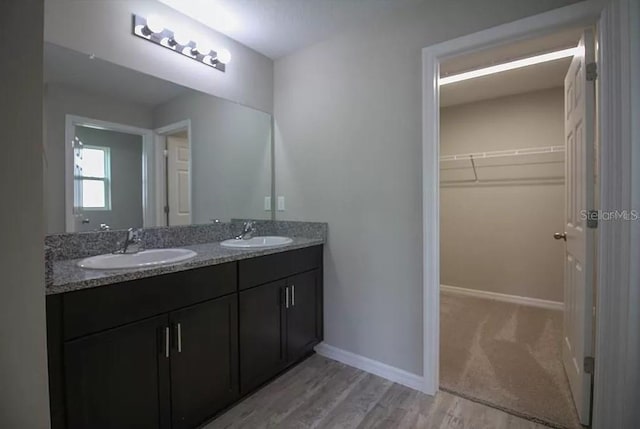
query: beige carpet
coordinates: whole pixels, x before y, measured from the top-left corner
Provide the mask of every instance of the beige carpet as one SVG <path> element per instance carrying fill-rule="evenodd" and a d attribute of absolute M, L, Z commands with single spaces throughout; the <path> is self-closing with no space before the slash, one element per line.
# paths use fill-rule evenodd
<path fill-rule="evenodd" d="M 464 296 L 441 293 L 441 328 L 440 385 L 442 389 L 555 427 L 566 428 L 581 428 L 570 394 L 568 382 L 561 362 L 562 312 Z"/>

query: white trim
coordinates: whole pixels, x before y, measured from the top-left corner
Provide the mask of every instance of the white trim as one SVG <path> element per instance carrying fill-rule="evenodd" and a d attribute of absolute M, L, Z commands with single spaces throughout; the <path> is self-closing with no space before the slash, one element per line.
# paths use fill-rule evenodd
<path fill-rule="evenodd" d="M 549 34 L 560 29 L 580 25 L 592 25 L 596 22 L 605 3 L 605 0 L 589 0 L 509 23 L 425 48 L 422 52 L 423 70 L 423 195 L 423 369 L 424 379 L 423 392 L 434 395 L 438 391 L 439 351 L 439 187 L 439 65 L 443 59 L 492 47 L 511 42 Z"/>
<path fill-rule="evenodd" d="M 593 421 L 593 428 L 623 428 L 640 427 L 640 412 L 637 404 L 640 393 L 640 317 L 638 304 L 640 300 L 640 221 L 601 221 L 598 230 L 598 252 L 599 264 L 596 294 L 597 308 L 595 343 L 595 367 Z M 605 9 L 599 27 L 600 39 L 598 91 L 600 120 L 599 136 L 600 146 L 600 210 L 640 210 L 640 126 L 637 119 L 640 114 L 640 86 L 637 78 L 640 73 L 640 6 L 637 0 L 612 0 Z"/>
<path fill-rule="evenodd" d="M 574 56 L 581 52 L 579 48 L 574 47 L 535 56 L 524 58 L 509 62 L 495 65 L 458 74 L 441 77 L 439 83 L 440 87 L 444 85 L 481 77 L 521 68 Z"/>
<path fill-rule="evenodd" d="M 172 134 L 178 131 L 187 129 L 189 134 L 191 133 L 191 119 L 187 119 L 158 128 L 154 130 L 157 134 L 163 135 Z"/>
<path fill-rule="evenodd" d="M 155 160 L 154 164 L 155 168 L 155 196 L 156 226 L 167 226 L 166 215 L 164 211 L 166 200 L 166 157 L 164 153 L 167 146 L 166 141 L 166 137 L 160 134 L 154 133 L 154 140 Z"/>
<path fill-rule="evenodd" d="M 116 123 L 67 114 L 65 120 L 65 198 L 66 232 L 75 232 L 76 226 L 76 217 L 73 213 L 74 196 L 73 157 L 73 141 L 76 126 L 82 126 L 127 133 L 141 136 L 143 140 L 142 171 L 142 195 L 143 217 L 143 227 L 155 226 L 155 212 L 153 208 L 153 183 L 148 180 L 153 169 L 153 130 Z"/>
<path fill-rule="evenodd" d="M 323 342 L 315 347 L 316 353 L 327 358 L 332 359 L 353 367 L 416 390 L 422 390 L 423 382 L 423 377 L 392 366 L 338 348 L 327 344 Z"/>
<path fill-rule="evenodd" d="M 438 88 L 439 62 L 434 52 L 423 50 L 423 165 L 422 169 L 423 173 L 423 374 L 424 382 L 423 391 L 428 394 L 435 395 L 439 387 L 439 370 L 440 324 L 439 309 L 440 259 L 439 182 L 439 155 L 440 151 L 439 142 L 440 105 Z"/>
<path fill-rule="evenodd" d="M 520 296 L 499 293 L 487 291 L 471 289 L 454 286 L 442 285 L 440 287 L 442 293 L 480 298 L 528 306 L 561 311 L 564 309 L 564 304 L 560 302 Z"/>
<path fill-rule="evenodd" d="M 154 130 L 155 136 L 154 143 L 156 151 L 155 165 L 156 171 L 156 214 L 158 221 L 158 225 L 166 226 L 166 216 L 164 210 L 166 203 L 166 185 L 167 187 L 166 166 L 164 152 L 166 149 L 166 136 L 182 130 L 187 130 L 187 137 L 189 145 L 189 195 L 191 218 L 193 222 L 193 168 L 192 145 L 192 140 L 191 119 L 186 119 Z"/>

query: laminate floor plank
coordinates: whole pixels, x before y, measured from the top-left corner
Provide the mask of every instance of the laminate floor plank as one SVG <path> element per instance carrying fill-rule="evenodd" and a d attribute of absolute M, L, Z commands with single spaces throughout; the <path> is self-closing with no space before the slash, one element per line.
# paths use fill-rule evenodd
<path fill-rule="evenodd" d="M 506 413 L 502 411 L 442 391 L 433 397 L 343 364 L 320 356 L 314 355 L 243 400 L 204 427 L 204 429 L 267 429 L 271 428 L 286 429 L 497 429 L 544 429 L 548 427 Z"/>
<path fill-rule="evenodd" d="M 393 383 L 378 402 L 372 408 L 358 426 L 358 429 L 374 429 L 394 427 L 395 428 L 412 428 L 419 413 L 419 392 L 399 384 Z"/>
<path fill-rule="evenodd" d="M 317 375 L 322 374 L 326 377 L 340 369 L 337 365 L 332 365 L 327 360 L 310 359 L 286 372 L 259 390 L 243 400 L 208 425 L 206 429 L 250 427 L 259 423 L 263 427 L 270 427 L 266 421 L 277 420 L 278 416 L 278 404 L 285 403 L 300 392 L 305 390 L 307 383 L 323 383 L 323 378 Z M 292 404 L 288 403 L 286 407 L 290 408 Z"/>
<path fill-rule="evenodd" d="M 325 427 L 345 429 L 352 429 L 357 428 L 367 415 L 376 405 L 394 383 L 371 374 L 367 374 L 351 391 L 349 395 L 328 415 L 315 426 L 320 428 Z"/>
<path fill-rule="evenodd" d="M 368 374 L 351 367 L 343 366 L 342 370 L 332 377 L 326 380 L 308 399 L 305 403 L 298 406 L 287 418 L 282 421 L 282 428 L 310 428 L 323 427 L 318 424 L 327 417 L 339 404 L 343 402 Z"/>

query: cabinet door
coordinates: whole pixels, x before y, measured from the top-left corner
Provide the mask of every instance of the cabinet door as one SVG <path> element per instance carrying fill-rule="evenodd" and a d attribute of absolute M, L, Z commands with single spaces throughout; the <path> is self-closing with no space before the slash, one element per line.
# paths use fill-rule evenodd
<path fill-rule="evenodd" d="M 283 302 L 285 285 L 285 281 L 278 281 L 260 286 L 240 292 L 239 297 L 240 366 L 241 388 L 242 394 L 250 391 L 275 375 L 284 368 L 286 363 L 285 354 L 285 314 Z"/>
<path fill-rule="evenodd" d="M 319 341 L 317 325 L 319 308 L 318 305 L 318 270 L 301 274 L 288 279 L 288 286 L 290 298 L 289 307 L 287 311 L 287 357 L 289 362 L 296 361 L 312 350 L 312 349 Z"/>
<path fill-rule="evenodd" d="M 236 294 L 198 304 L 170 314 L 170 320 L 173 331 L 171 357 L 171 388 L 173 429 L 194 428 L 234 401 L 239 396 L 238 375 L 238 340 L 237 299 Z"/>
<path fill-rule="evenodd" d="M 169 373 L 169 360 L 166 356 L 166 335 L 168 331 L 168 316 L 160 316 L 64 343 L 65 382 L 68 428 L 116 429 L 131 428 L 168 428 L 170 424 Z"/>

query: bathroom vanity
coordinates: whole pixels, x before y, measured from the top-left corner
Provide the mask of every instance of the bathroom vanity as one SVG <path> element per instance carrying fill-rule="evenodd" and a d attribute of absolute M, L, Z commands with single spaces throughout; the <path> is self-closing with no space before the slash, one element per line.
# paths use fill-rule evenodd
<path fill-rule="evenodd" d="M 47 308 L 52 428 L 196 428 L 313 352 L 313 347 L 323 339 L 323 284 L 322 280 L 323 240 L 295 239 L 291 245 L 259 251 L 225 250 L 217 242 L 189 247 L 200 251 L 198 259 L 176 267 L 138 272 L 101 272 L 88 279 L 59 280 L 48 290 Z"/>
<path fill-rule="evenodd" d="M 322 256 L 328 227 L 325 223 L 276 221 L 276 199 L 282 217 L 285 206 L 284 196 L 274 195 L 275 161 L 273 119 L 269 113 L 130 69 L 47 41 L 44 48 L 44 142 L 51 165 L 45 171 L 46 218 L 47 324 L 52 428 L 194 428 L 202 424 L 313 352 L 313 347 L 322 340 Z"/>

